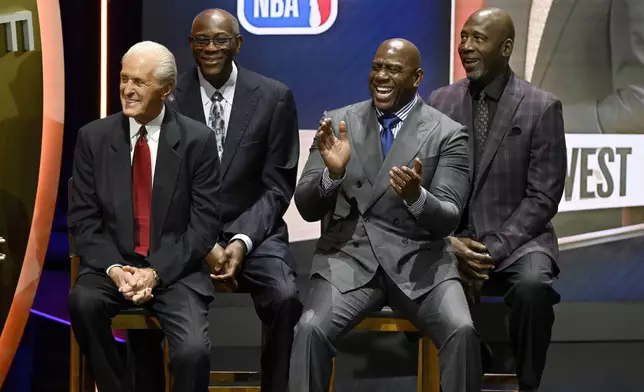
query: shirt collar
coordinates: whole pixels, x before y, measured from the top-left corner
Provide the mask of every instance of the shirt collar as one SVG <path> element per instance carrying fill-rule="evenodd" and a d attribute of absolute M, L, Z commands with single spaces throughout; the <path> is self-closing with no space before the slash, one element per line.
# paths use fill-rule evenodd
<path fill-rule="evenodd" d="M 139 135 L 140 128 L 144 125 L 146 129 L 147 133 L 147 139 L 150 140 L 157 141 L 160 133 L 161 127 L 165 113 L 165 105 L 163 105 L 160 114 L 152 120 L 146 124 L 143 124 L 140 123 L 133 118 L 129 116 L 130 136 L 131 139 L 137 139 Z"/>
<path fill-rule="evenodd" d="M 406 118 L 409 114 L 417 102 L 419 98 L 417 93 L 412 100 L 407 104 L 396 112 L 393 114 L 401 120 L 401 122 L 404 122 Z M 382 111 L 377 108 L 376 109 L 376 113 L 378 118 L 379 118 L 385 114 Z"/>
<path fill-rule="evenodd" d="M 225 101 L 232 107 L 232 103 L 238 74 L 238 69 L 234 61 L 232 64 L 232 70 L 228 80 L 224 84 L 220 89 L 216 89 L 203 75 L 200 69 L 197 67 L 201 94 L 208 99 L 203 102 L 207 102 L 211 101 L 213 96 L 216 91 L 219 91 Z"/>
<path fill-rule="evenodd" d="M 503 93 L 508 82 L 510 77 L 510 71 L 509 66 L 506 71 L 496 76 L 492 81 L 482 88 L 472 83 L 469 84 L 470 88 L 470 93 L 474 98 L 481 90 L 485 92 L 487 96 L 488 96 L 496 101 L 498 101 Z"/>

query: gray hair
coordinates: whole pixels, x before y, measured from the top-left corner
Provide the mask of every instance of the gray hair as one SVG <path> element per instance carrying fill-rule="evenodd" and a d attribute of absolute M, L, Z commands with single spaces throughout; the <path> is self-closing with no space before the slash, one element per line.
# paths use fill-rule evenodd
<path fill-rule="evenodd" d="M 158 61 L 158 63 L 153 73 L 155 78 L 162 84 L 171 84 L 173 87 L 176 86 L 177 70 L 174 54 L 164 46 L 158 43 L 151 41 L 143 41 L 135 44 L 123 55 L 122 62 L 128 55 L 135 54 L 155 54 Z"/>

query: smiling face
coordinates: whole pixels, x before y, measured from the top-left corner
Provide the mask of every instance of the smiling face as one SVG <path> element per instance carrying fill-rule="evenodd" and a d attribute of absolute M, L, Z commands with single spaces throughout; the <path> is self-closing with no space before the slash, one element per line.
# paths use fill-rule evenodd
<path fill-rule="evenodd" d="M 417 49 L 411 42 L 400 39 L 386 41 L 380 45 L 373 59 L 369 79 L 369 87 L 375 107 L 386 113 L 395 113 L 412 100 L 423 77 L 423 71 L 420 67 L 420 56 Z"/>
<path fill-rule="evenodd" d="M 486 84 L 506 69 L 513 47 L 513 33 L 509 34 L 510 28 L 513 32 L 509 18 L 499 14 L 496 10 L 483 10 L 473 14 L 466 22 L 461 32 L 461 40 L 458 47 L 458 52 L 467 76 L 471 81 Z M 510 24 L 508 27 L 508 19 Z"/>
<path fill-rule="evenodd" d="M 239 33 L 237 21 L 233 16 L 222 10 L 207 10 L 198 15 L 194 21 L 189 39 L 193 56 L 204 77 L 208 80 L 217 88 L 221 87 L 227 80 L 232 70 L 233 59 L 240 49 L 243 39 Z"/>
<path fill-rule="evenodd" d="M 146 124 L 160 114 L 165 100 L 172 90 L 172 86 L 169 83 L 161 84 L 155 75 L 155 71 L 158 65 L 158 58 L 152 53 L 145 53 L 143 54 L 135 53 L 126 56 L 122 62 L 122 69 L 120 75 L 120 98 L 124 115 L 134 118 L 141 123 Z"/>

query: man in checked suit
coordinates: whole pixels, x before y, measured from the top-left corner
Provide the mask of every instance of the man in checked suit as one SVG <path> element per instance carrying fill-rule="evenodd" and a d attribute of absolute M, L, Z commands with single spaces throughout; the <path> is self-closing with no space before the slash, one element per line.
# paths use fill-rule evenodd
<path fill-rule="evenodd" d="M 123 57 L 120 78 L 120 94 L 123 111 L 91 123 L 80 129 L 74 154 L 72 199 L 69 209 L 68 224 L 75 239 L 81 262 L 79 276 L 69 295 L 68 303 L 72 327 L 81 349 L 87 358 L 100 392 L 120 392 L 125 390 L 125 370 L 111 331 L 111 319 L 121 310 L 138 305 L 155 314 L 169 342 L 174 391 L 206 392 L 209 384 L 210 354 L 207 314 L 214 292 L 204 258 L 215 244 L 221 226 L 217 203 L 219 199 L 219 165 L 217 157 L 210 152 L 217 148 L 215 137 L 208 127 L 172 111 L 164 102 L 175 87 L 176 69 L 174 57 L 168 49 L 157 43 L 146 41 L 133 46 Z M 135 386 L 132 390 L 139 391 L 149 386 Z"/>
<path fill-rule="evenodd" d="M 293 329 L 301 313 L 302 307 L 295 282 L 294 261 L 289 248 L 287 226 L 283 219 L 295 189 L 299 151 L 298 119 L 293 95 L 289 88 L 281 83 L 240 67 L 233 59 L 240 49 L 243 41 L 237 19 L 229 13 L 218 8 L 202 11 L 194 20 L 189 40 L 197 66 L 180 75 L 174 102 L 178 111 L 211 127 L 217 139 L 217 147 L 211 154 L 220 156 L 222 189 L 220 204 L 223 224 L 222 236 L 208 257 L 208 262 L 213 268 L 213 279 L 238 291 L 251 293 L 258 316 L 267 328 L 262 356 L 262 391 L 283 392 L 287 386 L 289 360 L 293 337 Z"/>
<path fill-rule="evenodd" d="M 556 213 L 563 191 L 566 172 L 566 151 L 561 102 L 554 96 L 518 78 L 509 67 L 508 62 L 513 49 L 514 29 L 511 18 L 501 9 L 484 9 L 473 14 L 464 25 L 458 50 L 468 78 L 433 92 L 428 101 L 430 105 L 471 129 L 470 142 L 472 185 L 468 206 L 451 241 L 459 260 L 459 268 L 466 283 L 477 291 L 482 281 L 498 285 L 505 291 L 505 302 L 510 308 L 510 333 L 517 359 L 517 369 L 521 391 L 537 391 L 544 367 L 554 319 L 553 306 L 561 299 L 550 284 L 559 271 L 556 262 L 558 255 L 557 237 L 550 222 Z"/>
<path fill-rule="evenodd" d="M 444 238 L 456 227 L 467 196 L 469 184 L 467 146 L 467 133 L 464 127 L 425 104 L 416 93 L 423 76 L 418 49 L 411 42 L 401 39 L 393 39 L 381 43 L 372 62 L 369 83 L 372 99 L 326 113 L 311 148 L 311 152 L 295 192 L 295 202 L 303 218 L 308 221 L 322 221 L 322 235 L 317 244 L 311 272 L 310 288 L 303 314 L 296 328 L 289 383 L 290 392 L 328 391 L 332 359 L 335 354 L 337 341 L 370 313 L 388 303 L 405 313 L 412 322 L 439 347 L 442 390 L 453 392 L 480 392 L 480 339 L 474 329 L 458 272 L 456 259 Z"/>

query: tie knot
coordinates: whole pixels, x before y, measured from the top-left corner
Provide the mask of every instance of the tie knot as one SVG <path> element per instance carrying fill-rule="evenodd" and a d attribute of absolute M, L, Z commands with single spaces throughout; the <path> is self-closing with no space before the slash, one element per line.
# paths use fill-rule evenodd
<path fill-rule="evenodd" d="M 139 131 L 139 137 L 141 138 L 145 138 L 147 135 L 147 131 L 145 127 L 146 126 L 141 126 L 140 130 Z"/>
<path fill-rule="evenodd" d="M 215 91 L 211 99 L 211 101 L 215 102 L 213 101 L 219 102 L 223 100 L 223 96 L 222 95 L 219 91 Z"/>
<path fill-rule="evenodd" d="M 390 129 L 394 127 L 401 121 L 401 119 L 395 115 L 391 114 L 384 114 L 378 118 L 379 123 L 383 126 L 382 127 L 386 129 Z"/>
<path fill-rule="evenodd" d="M 487 96 L 486 92 L 483 90 L 479 92 L 478 96 L 478 100 L 481 101 L 485 100 Z"/>

